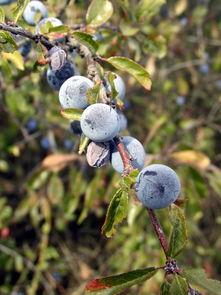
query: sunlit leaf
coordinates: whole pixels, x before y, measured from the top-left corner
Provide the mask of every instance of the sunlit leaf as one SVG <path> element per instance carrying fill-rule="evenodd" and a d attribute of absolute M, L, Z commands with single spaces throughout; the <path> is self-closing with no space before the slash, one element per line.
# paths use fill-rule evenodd
<path fill-rule="evenodd" d="M 78 157 L 78 155 L 74 154 L 64 154 L 56 153 L 54 154 L 49 155 L 42 161 L 41 166 L 42 168 L 51 171 L 55 172 L 59 171 L 69 164 L 71 162 L 77 159 Z"/>
<path fill-rule="evenodd" d="M 87 47 L 92 53 L 96 53 L 96 52 L 98 48 L 98 43 L 94 40 L 93 39 L 92 35 L 82 32 L 78 31 L 77 31 L 76 31 L 72 33 L 72 37 L 78 41 L 80 43 Z"/>
<path fill-rule="evenodd" d="M 104 23 L 112 16 L 113 12 L 113 6 L 111 2 L 107 0 L 92 0 L 92 1 L 89 7 L 88 8 L 86 16 L 86 23 L 92 26 L 97 27 L 103 24 Z"/>
<path fill-rule="evenodd" d="M 5 14 L 4 9 L 0 7 L 0 22 L 4 23 L 3 22 L 5 21 Z"/>
<path fill-rule="evenodd" d="M 89 104 L 91 104 L 98 103 L 100 100 L 100 96 L 101 82 L 98 82 L 97 84 L 90 88 L 89 87 L 86 93 L 87 99 Z"/>
<path fill-rule="evenodd" d="M 0 51 L 4 51 L 5 52 L 10 53 L 14 52 L 17 48 L 17 45 L 13 38 L 10 34 L 9 32 L 1 31 L 0 32 Z"/>
<path fill-rule="evenodd" d="M 81 139 L 81 141 L 79 147 L 78 154 L 81 155 L 83 153 L 87 146 L 90 140 L 89 138 L 84 135 Z"/>
<path fill-rule="evenodd" d="M 24 70 L 24 60 L 22 56 L 18 51 L 14 51 L 13 53 L 9 53 L 3 52 L 2 53 L 3 58 L 7 59 L 7 60 L 12 62 L 16 67 L 18 69 L 22 71 Z"/>
<path fill-rule="evenodd" d="M 14 19 L 15 24 L 23 14 L 24 10 L 26 6 L 30 1 L 31 0 L 17 0 L 17 5 L 14 11 L 13 10 Z"/>
<path fill-rule="evenodd" d="M 82 113 L 83 113 L 83 110 L 74 108 L 65 108 L 67 109 L 62 109 L 61 111 L 61 115 L 65 118 L 71 120 L 73 120 L 80 121 Z"/>
<path fill-rule="evenodd" d="M 148 268 L 140 270 L 136 270 L 118 275 L 99 279 L 96 279 L 87 284 L 86 288 L 87 292 L 88 293 L 92 293 L 95 295 L 112 295 L 117 294 L 136 284 L 142 283 L 152 277 L 157 271 L 155 268 L 151 267 L 152 268 Z"/>
<path fill-rule="evenodd" d="M 106 60 L 106 61 L 113 65 L 116 68 L 120 70 L 128 73 L 132 75 L 145 89 L 150 90 L 151 86 L 151 82 L 150 75 L 145 68 L 144 68 L 140 65 L 130 59 L 123 57 L 111 57 L 107 59 Z"/>

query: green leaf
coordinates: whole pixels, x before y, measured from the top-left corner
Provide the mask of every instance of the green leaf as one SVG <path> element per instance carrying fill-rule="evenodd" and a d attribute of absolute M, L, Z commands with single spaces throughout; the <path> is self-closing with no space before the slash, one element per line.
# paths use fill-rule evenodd
<path fill-rule="evenodd" d="M 172 204 L 169 210 L 169 215 L 170 221 L 173 226 L 172 232 L 170 238 L 169 247 L 167 251 L 167 255 L 170 257 L 174 258 L 176 256 L 181 252 L 185 245 L 187 240 L 187 231 L 185 217 L 182 209 L 177 206 L 174 204 Z"/>
<path fill-rule="evenodd" d="M 16 23 L 23 14 L 24 10 L 26 6 L 29 2 L 31 0 L 17 0 L 17 5 L 13 12 L 14 18 L 14 22 Z"/>
<path fill-rule="evenodd" d="M 67 109 L 62 109 L 61 111 L 61 115 L 65 118 L 71 120 L 73 120 L 80 121 L 82 113 L 83 113 L 83 110 L 74 108 L 65 108 Z"/>
<path fill-rule="evenodd" d="M 122 220 L 126 217 L 127 213 L 128 205 L 128 194 L 124 191 L 122 189 L 118 189 L 118 190 L 113 197 L 109 205 L 104 224 L 103 223 L 102 229 L 102 233 L 109 237 L 113 236 L 116 232 L 116 228 L 115 228 L 118 224 L 122 222 Z"/>
<path fill-rule="evenodd" d="M 92 53 L 96 53 L 96 52 L 98 48 L 98 43 L 94 40 L 93 39 L 92 35 L 82 32 L 78 31 L 77 31 L 72 33 L 72 37 L 78 41 L 80 43 L 87 47 Z"/>
<path fill-rule="evenodd" d="M 48 30 L 50 34 L 52 32 L 57 32 L 64 33 L 68 32 L 72 29 L 66 25 L 61 25 L 59 26 L 53 26 L 55 27 L 51 26 Z"/>
<path fill-rule="evenodd" d="M 0 7 L 0 22 L 3 22 L 1 23 L 5 22 L 5 14 L 4 9 Z"/>
<path fill-rule="evenodd" d="M 152 267 L 140 270 L 136 270 L 118 275 L 99 279 L 96 279 L 87 284 L 86 288 L 87 292 L 88 293 L 92 293 L 95 295 L 112 295 L 117 294 L 136 284 L 142 283 L 143 282 L 151 278 L 158 271 L 154 268 Z"/>
<path fill-rule="evenodd" d="M 107 79 L 110 85 L 111 89 L 111 97 L 113 100 L 116 96 L 117 98 L 118 92 L 116 90 L 114 83 L 114 79 L 116 79 L 116 75 L 113 73 L 109 71 L 107 74 Z"/>
<path fill-rule="evenodd" d="M 140 65 L 130 59 L 123 57 L 111 57 L 107 59 L 106 60 L 106 61 L 113 65 L 116 68 L 122 71 L 124 71 L 132 75 L 145 89 L 150 90 L 151 88 L 151 82 L 150 75 L 146 70 L 145 68 L 144 68 Z"/>
<path fill-rule="evenodd" d="M 182 272 L 182 276 L 187 279 L 189 283 L 199 286 L 215 295 L 221 295 L 221 282 L 219 281 L 207 278 L 205 271 L 202 269 L 188 269 L 190 270 L 185 270 Z"/>
<path fill-rule="evenodd" d="M 88 144 L 90 140 L 88 137 L 84 136 L 83 137 L 81 140 L 78 152 L 80 155 L 83 153 Z"/>
<path fill-rule="evenodd" d="M 86 94 L 88 101 L 89 104 L 93 104 L 99 102 L 100 100 L 100 96 L 101 82 L 99 82 L 91 88 L 88 88 L 87 92 L 86 93 Z"/>
<path fill-rule="evenodd" d="M 133 36 L 139 32 L 140 28 L 141 27 L 136 28 L 138 27 L 133 27 L 132 25 L 127 23 L 124 21 L 123 20 L 120 24 L 120 29 L 123 35 L 124 36 L 128 36 L 126 37 Z"/>
<path fill-rule="evenodd" d="M 151 17 L 155 15 L 159 12 L 160 7 L 167 1 L 164 0 L 141 0 L 139 3 L 135 14 L 137 19 L 140 19 L 146 17 L 150 18 Z"/>
<path fill-rule="evenodd" d="M 169 295 L 170 293 L 169 294 L 170 286 L 170 285 L 167 280 L 163 280 L 165 281 L 163 282 L 160 289 L 161 291 L 160 295 Z"/>
<path fill-rule="evenodd" d="M 136 179 L 139 173 L 139 170 L 138 169 L 134 169 L 133 172 L 132 170 L 128 176 L 123 176 L 122 179 L 122 189 L 128 191 L 130 190 L 132 186 L 136 181 Z"/>
<path fill-rule="evenodd" d="M 171 285 L 169 294 L 172 295 L 187 295 L 188 293 L 188 286 L 186 280 L 184 279 L 179 275 L 175 274 L 174 278 L 172 282 L 172 285 Z"/>
<path fill-rule="evenodd" d="M 87 24 L 88 24 L 95 27 L 101 26 L 104 23 L 112 16 L 113 12 L 113 6 L 111 2 L 107 0 L 92 0 L 92 1 L 89 7 L 88 8 L 86 15 L 86 20 Z"/>
<path fill-rule="evenodd" d="M 0 51 L 2 51 L 10 53 L 14 52 L 17 48 L 17 45 L 13 38 L 10 34 L 9 32 L 0 31 Z"/>
<path fill-rule="evenodd" d="M 50 180 L 47 187 L 47 195 L 49 199 L 52 204 L 58 204 L 62 198 L 64 194 L 64 188 L 63 183 L 59 177 L 55 174 L 50 178 Z"/>

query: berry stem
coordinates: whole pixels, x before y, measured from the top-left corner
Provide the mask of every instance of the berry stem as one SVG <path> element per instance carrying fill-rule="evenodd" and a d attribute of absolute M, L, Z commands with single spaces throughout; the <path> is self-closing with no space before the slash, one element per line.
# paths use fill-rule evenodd
<path fill-rule="evenodd" d="M 147 208 L 147 210 L 149 214 L 151 221 L 152 224 L 154 228 L 156 234 L 164 251 L 166 258 L 168 258 L 167 254 L 168 244 L 164 233 L 160 223 L 156 215 L 156 214 L 153 209 Z"/>
<path fill-rule="evenodd" d="M 116 136 L 114 139 L 114 141 L 119 152 L 123 162 L 124 168 L 124 169 L 123 175 L 125 176 L 129 174 L 134 169 L 131 163 L 131 158 L 129 154 L 126 150 L 123 143 L 122 144 L 121 140 L 119 136 Z"/>

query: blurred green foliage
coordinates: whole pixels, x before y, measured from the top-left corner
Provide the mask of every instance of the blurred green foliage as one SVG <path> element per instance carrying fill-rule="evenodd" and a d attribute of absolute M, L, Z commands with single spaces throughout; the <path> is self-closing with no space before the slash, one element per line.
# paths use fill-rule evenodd
<path fill-rule="evenodd" d="M 117 234 L 109 240 L 100 234 L 108 204 L 119 186 L 120 177 L 110 166 L 96 170 L 87 166 L 84 155 L 77 154 L 80 138 L 71 132 L 68 121 L 61 117 L 57 92 L 51 90 L 46 82 L 46 67 L 33 68 L 43 49 L 39 45 L 33 44 L 34 49 L 28 57 L 18 63 L 1 52 L 0 95 L 0 195 L 0 294 L 10 294 L 14 291 L 24 294 L 64 294 L 77 295 L 82 294 L 86 282 L 98 276 L 104 276 L 140 268 L 165 264 L 162 252 L 145 210 L 132 195 L 129 201 L 128 218 L 118 228 Z M 95 29 L 93 33 L 100 33 L 105 37 L 99 43 L 98 53 L 105 57 L 116 55 L 132 58 L 148 70 L 152 77 L 152 91 L 147 92 L 129 75 L 120 73 L 127 85 L 126 101 L 130 106 L 125 111 L 129 124 L 124 134 L 134 136 L 143 143 L 147 154 L 147 163 L 163 163 L 173 167 L 180 176 L 182 184 L 181 206 L 185 208 L 188 227 L 188 242 L 185 250 L 178 258 L 180 265 L 204 267 L 209 277 L 218 278 L 221 271 L 221 238 L 220 234 L 221 218 L 221 155 L 220 151 L 221 129 L 221 61 L 220 54 L 221 2 L 213 0 L 170 0 L 151 15 L 143 6 L 146 1 L 126 0 L 113 0 L 114 13 L 111 19 L 105 26 Z M 59 15 L 65 24 L 84 23 L 89 1 L 68 1 L 68 8 L 65 1 L 47 0 L 46 4 L 52 16 Z M 164 272 L 158 272 L 152 280 L 133 288 L 124 294 L 159 294 Z M 170 230 L 167 208 L 156 212 L 168 237 Z M 73 59 L 81 74 L 86 75 L 85 61 L 78 56 Z M 2 7 L 10 20 L 14 4 Z M 38 121 L 35 130 L 29 131 L 28 123 L 30 119 Z M 71 149 L 67 149 L 64 144 L 67 139 L 73 142 Z M 20 19 L 22 26 L 34 32 L 34 28 L 29 27 Z M 53 153 L 54 159 L 46 158 Z M 44 144 L 46 137 L 48 145 Z"/>

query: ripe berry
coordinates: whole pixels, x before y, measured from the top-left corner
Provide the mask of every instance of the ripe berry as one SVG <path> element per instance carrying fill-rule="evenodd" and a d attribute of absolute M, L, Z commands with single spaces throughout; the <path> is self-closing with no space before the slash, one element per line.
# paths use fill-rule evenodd
<path fill-rule="evenodd" d="M 136 181 L 135 189 L 138 199 L 142 202 L 144 206 L 153 209 L 160 209 L 168 207 L 171 204 L 177 199 L 180 192 L 181 188 L 180 182 L 178 177 L 174 170 L 167 166 L 159 164 L 154 164 L 144 168 L 139 174 Z"/>

